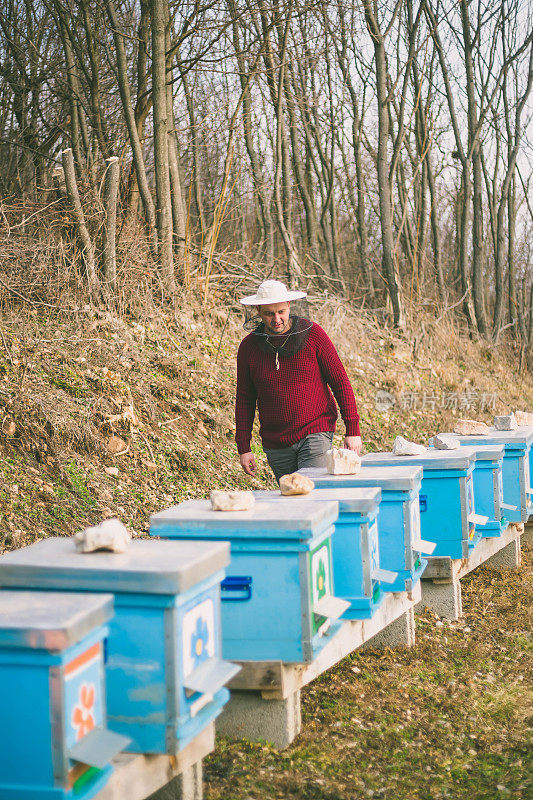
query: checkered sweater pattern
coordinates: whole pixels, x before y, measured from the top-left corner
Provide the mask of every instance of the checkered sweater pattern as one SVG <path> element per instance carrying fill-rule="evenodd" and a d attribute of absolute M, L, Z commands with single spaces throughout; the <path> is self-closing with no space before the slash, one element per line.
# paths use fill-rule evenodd
<path fill-rule="evenodd" d="M 355 399 L 349 380 L 335 347 L 323 329 L 314 322 L 303 349 L 289 355 L 280 355 L 278 371 L 276 367 L 275 353 L 261 350 L 253 333 L 245 337 L 239 346 L 237 358 L 237 386 L 235 411 L 237 448 L 240 455 L 249 452 L 253 423 L 257 405 L 260 425 L 259 433 L 265 449 L 278 449 L 290 446 L 311 433 L 334 431 L 337 418 L 336 398 L 346 429 L 346 436 L 360 435 L 359 422 Z"/>

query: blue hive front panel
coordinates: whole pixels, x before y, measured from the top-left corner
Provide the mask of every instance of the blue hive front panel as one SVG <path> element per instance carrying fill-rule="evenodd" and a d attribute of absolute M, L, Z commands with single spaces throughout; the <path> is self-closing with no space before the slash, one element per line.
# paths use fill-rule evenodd
<path fill-rule="evenodd" d="M 208 724 L 217 717 L 230 694 L 218 684 L 210 693 L 187 692 L 186 687 L 187 678 L 203 661 L 220 659 L 219 582 L 224 575 L 218 573 L 185 594 L 186 602 L 182 603 L 179 596 L 117 595 L 115 601 L 116 615 L 111 627 L 108 652 L 107 679 L 109 690 L 109 716 L 112 729 L 129 736 L 133 740 L 128 749 L 133 752 L 158 753 L 173 753 L 182 749 Z"/>
<path fill-rule="evenodd" d="M 247 590 L 231 589 L 222 592 L 222 616 L 223 658 L 241 661 L 279 660 L 286 662 L 310 662 L 327 642 L 327 637 L 319 634 L 326 621 L 313 611 L 319 600 L 332 594 L 332 571 L 330 545 L 331 528 L 324 537 L 315 537 L 308 548 L 275 550 L 273 544 L 262 549 L 233 545 L 231 562 L 228 572 L 228 579 L 242 579 L 242 586 L 248 579 Z M 331 625 L 330 634 L 339 627 L 338 622 Z"/>
<path fill-rule="evenodd" d="M 516 431 L 504 432 L 493 429 L 487 435 L 465 436 L 456 436 L 465 447 L 469 445 L 503 445 L 505 449 L 502 464 L 503 488 L 503 504 L 501 509 L 507 521 L 512 523 L 526 521 L 533 512 L 532 497 L 530 482 L 530 455 L 532 439 L 530 435 Z"/>
<path fill-rule="evenodd" d="M 362 470 L 355 475 L 330 475 L 324 468 L 307 468 L 299 471 L 310 478 L 315 482 L 316 488 L 343 488 L 347 489 L 377 487 L 381 489 L 381 497 L 377 517 L 379 549 L 379 568 L 398 574 L 393 582 L 380 582 L 380 593 L 410 591 L 419 579 L 428 562 L 420 556 L 421 550 L 416 550 L 416 545 L 428 547 L 430 543 L 420 541 L 420 525 L 419 494 L 422 473 L 422 469 L 417 466 L 366 465 L 363 460 Z M 414 533 L 416 527 L 418 534 Z M 337 569 L 335 561 L 335 573 Z"/>
<path fill-rule="evenodd" d="M 487 461 L 477 461 L 473 474 L 473 479 L 476 510 L 479 514 L 488 517 L 487 521 L 480 524 L 476 524 L 476 528 L 483 537 L 498 537 L 506 530 L 508 523 L 504 513 L 502 516 L 503 494 L 503 480 L 502 473 L 503 457 L 495 462 Z"/>
<path fill-rule="evenodd" d="M 112 768 L 108 763 L 97 768 L 82 764 L 69 753 L 78 745 L 84 745 L 90 735 L 98 735 L 106 726 L 105 703 L 105 685 L 102 641 L 108 629 L 99 627 L 82 642 L 58 653 L 26 649 L 0 649 L 0 683 L 7 689 L 0 704 L 0 726 L 4 735 L 0 749 L 0 797 L 4 800 L 91 800 L 108 781 Z M 31 769 L 28 764 L 28 749 L 31 745 Z M 109 758 L 117 752 L 120 747 L 115 747 Z"/>
<path fill-rule="evenodd" d="M 467 488 L 467 475 L 448 475 L 424 471 L 420 500 L 422 538 L 437 542 L 433 556 L 448 556 L 454 559 L 467 558 L 470 551 L 470 527 L 474 533 L 474 526 L 469 524 L 468 519 L 467 502 L 473 503 L 473 492 Z"/>

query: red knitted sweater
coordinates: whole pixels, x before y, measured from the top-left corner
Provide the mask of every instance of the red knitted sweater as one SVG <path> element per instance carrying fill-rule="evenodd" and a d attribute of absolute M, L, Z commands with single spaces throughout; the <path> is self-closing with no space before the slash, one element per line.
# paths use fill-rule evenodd
<path fill-rule="evenodd" d="M 323 329 L 313 322 L 306 344 L 298 352 L 279 357 L 279 369 L 276 371 L 275 354 L 261 350 L 254 333 L 250 334 L 241 341 L 237 357 L 237 384 L 235 414 L 236 424 L 236 441 L 239 454 L 249 452 L 256 405 L 259 413 L 260 427 L 259 431 L 264 449 L 277 449 L 288 447 L 311 433 L 334 431 L 337 415 L 333 394 L 338 403 L 348 436 L 360 435 L 359 422 L 355 399 L 348 377 L 333 344 Z"/>

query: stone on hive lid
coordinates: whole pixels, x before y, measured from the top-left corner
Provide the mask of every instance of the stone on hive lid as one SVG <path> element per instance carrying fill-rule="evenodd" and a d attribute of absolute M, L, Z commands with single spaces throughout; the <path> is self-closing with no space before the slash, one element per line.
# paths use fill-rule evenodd
<path fill-rule="evenodd" d="M 333 475 L 352 474 L 357 474 L 361 468 L 361 458 L 355 451 L 342 448 L 332 448 L 326 452 L 326 465 L 328 473 Z"/>
<path fill-rule="evenodd" d="M 430 441 L 434 448 L 438 450 L 451 450 L 458 449 L 461 445 L 460 440 L 456 437 L 450 434 L 439 434 L 432 437 Z"/>
<path fill-rule="evenodd" d="M 393 443 L 392 454 L 400 456 L 420 455 L 426 452 L 427 448 L 426 447 L 407 440 L 403 437 L 398 435 Z"/>
<path fill-rule="evenodd" d="M 517 423 L 519 427 L 528 426 L 533 426 L 533 413 L 520 410 L 515 410 L 515 418 Z"/>
<path fill-rule="evenodd" d="M 466 419 L 458 419 L 454 427 L 454 433 L 461 435 L 488 435 L 490 431 L 489 427 L 484 423 L 479 421 Z"/>
<path fill-rule="evenodd" d="M 302 495 L 310 493 L 314 487 L 314 482 L 309 478 L 296 472 L 281 477 L 279 483 L 282 496 L 283 495 Z"/>
<path fill-rule="evenodd" d="M 234 490 L 230 491 L 216 490 L 212 490 L 210 494 L 211 505 L 213 510 L 218 511 L 246 511 L 251 509 L 255 503 L 255 498 L 251 491 Z"/>
<path fill-rule="evenodd" d="M 518 429 L 518 424 L 514 414 L 512 412 L 508 415 L 500 416 L 494 416 L 494 426 L 497 430 L 502 431 L 509 431 Z"/>
<path fill-rule="evenodd" d="M 73 537 L 77 552 L 88 553 L 98 550 L 104 550 L 118 553 L 122 553 L 126 551 L 131 541 L 131 535 L 125 526 L 116 518 L 111 518 L 104 521 L 98 525 L 84 529 Z"/>

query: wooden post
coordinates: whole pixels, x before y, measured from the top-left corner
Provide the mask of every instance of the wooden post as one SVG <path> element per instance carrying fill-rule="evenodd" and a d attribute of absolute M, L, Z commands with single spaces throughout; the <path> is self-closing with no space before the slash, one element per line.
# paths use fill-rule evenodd
<path fill-rule="evenodd" d="M 116 250 L 115 246 L 117 197 L 120 171 L 119 157 L 111 157 L 105 161 L 108 166 L 105 174 L 104 193 L 104 203 L 106 219 L 103 231 L 103 252 L 102 256 L 104 280 L 109 294 L 114 294 L 116 290 Z"/>

